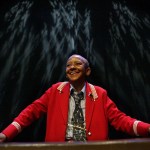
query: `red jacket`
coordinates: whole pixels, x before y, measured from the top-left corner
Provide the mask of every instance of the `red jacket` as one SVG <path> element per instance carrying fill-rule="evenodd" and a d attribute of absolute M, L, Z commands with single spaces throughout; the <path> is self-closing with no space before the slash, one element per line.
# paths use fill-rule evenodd
<path fill-rule="evenodd" d="M 107 95 L 107 91 L 100 87 L 96 86 L 86 83 L 86 102 L 85 117 L 86 125 L 87 141 L 91 141 L 106 140 L 108 139 L 108 121 L 112 125 L 118 130 L 121 130 L 131 135 L 134 135 L 136 131 L 139 135 L 146 136 L 148 135 L 148 130 L 149 124 L 142 122 L 134 125 L 135 119 L 125 115 L 124 113 L 117 109 L 116 105 L 114 103 Z M 65 141 L 66 130 L 67 126 L 68 112 L 69 100 L 70 88 L 70 84 L 67 82 L 61 82 L 56 84 L 55 84 L 46 91 L 40 98 L 35 101 L 21 112 L 18 117 L 16 117 L 14 121 L 16 122 L 23 128 L 31 124 L 35 120 L 39 118 L 43 113 L 47 113 L 47 117 L 46 134 L 45 141 L 49 142 L 53 141 Z M 2 132 L 6 135 L 8 139 L 12 139 L 19 131 L 15 126 L 11 124 Z"/>

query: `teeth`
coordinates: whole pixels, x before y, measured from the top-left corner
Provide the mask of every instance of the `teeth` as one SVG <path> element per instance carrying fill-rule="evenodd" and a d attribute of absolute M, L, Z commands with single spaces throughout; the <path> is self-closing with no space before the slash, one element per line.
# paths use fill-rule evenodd
<path fill-rule="evenodd" d="M 70 74 L 73 75 L 71 74 L 75 74 L 75 72 L 71 72 Z"/>

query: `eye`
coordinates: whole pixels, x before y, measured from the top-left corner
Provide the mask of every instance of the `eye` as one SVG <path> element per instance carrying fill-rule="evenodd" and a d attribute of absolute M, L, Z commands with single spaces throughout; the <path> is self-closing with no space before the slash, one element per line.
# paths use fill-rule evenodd
<path fill-rule="evenodd" d="M 71 64 L 67 64 L 66 67 L 69 67 L 70 65 Z"/>
<path fill-rule="evenodd" d="M 80 62 L 77 62 L 74 64 L 78 66 L 83 64 Z"/>

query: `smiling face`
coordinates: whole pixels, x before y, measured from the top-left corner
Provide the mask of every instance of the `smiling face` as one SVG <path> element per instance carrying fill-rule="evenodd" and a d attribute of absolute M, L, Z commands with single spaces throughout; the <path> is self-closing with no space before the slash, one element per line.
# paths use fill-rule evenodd
<path fill-rule="evenodd" d="M 87 60 L 81 56 L 79 55 L 72 55 L 68 60 L 66 66 L 66 75 L 69 81 L 72 85 L 78 84 L 79 85 L 83 85 L 85 81 L 86 76 L 89 76 L 91 71 Z"/>

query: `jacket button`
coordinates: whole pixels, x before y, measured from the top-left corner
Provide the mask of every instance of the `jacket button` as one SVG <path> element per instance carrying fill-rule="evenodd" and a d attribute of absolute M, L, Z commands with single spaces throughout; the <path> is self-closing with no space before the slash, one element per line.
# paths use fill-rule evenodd
<path fill-rule="evenodd" d="M 91 136 L 91 132 L 88 132 L 88 135 Z"/>

